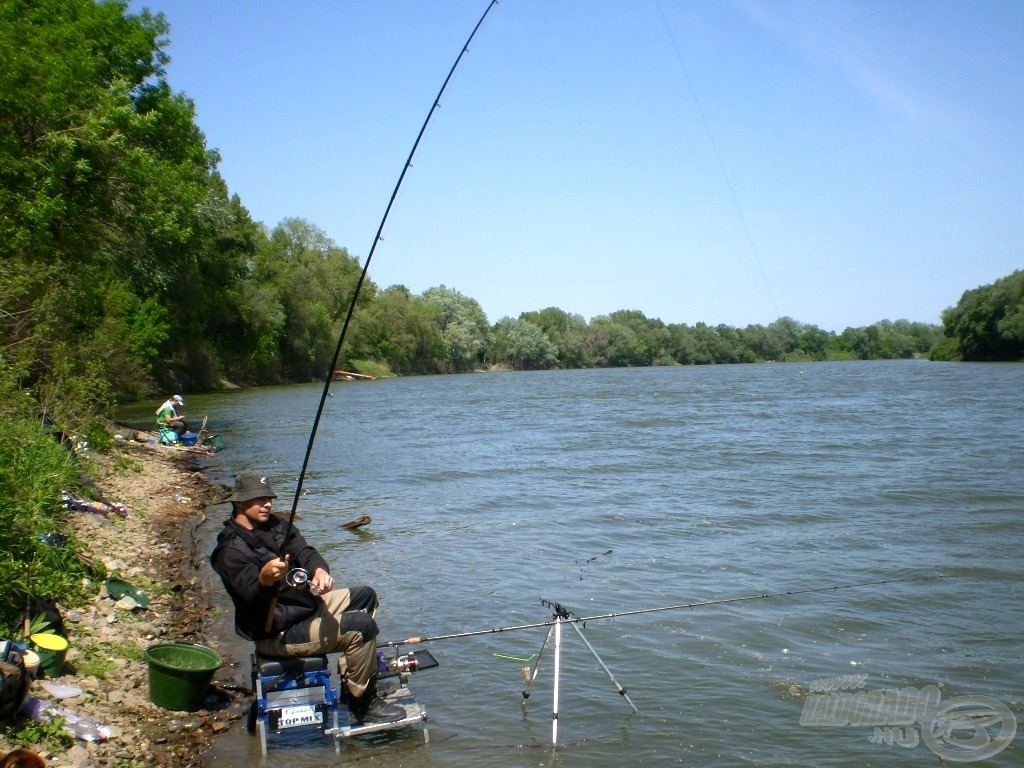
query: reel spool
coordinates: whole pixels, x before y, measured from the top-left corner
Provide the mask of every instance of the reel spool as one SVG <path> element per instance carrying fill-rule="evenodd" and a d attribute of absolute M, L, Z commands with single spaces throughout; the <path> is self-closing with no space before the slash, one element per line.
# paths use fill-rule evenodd
<path fill-rule="evenodd" d="M 289 571 L 285 578 L 285 582 L 292 588 L 300 590 L 304 589 L 309 591 L 314 595 L 318 596 L 322 593 L 320 589 L 310 583 L 310 577 L 308 573 L 305 569 L 296 567 Z"/>

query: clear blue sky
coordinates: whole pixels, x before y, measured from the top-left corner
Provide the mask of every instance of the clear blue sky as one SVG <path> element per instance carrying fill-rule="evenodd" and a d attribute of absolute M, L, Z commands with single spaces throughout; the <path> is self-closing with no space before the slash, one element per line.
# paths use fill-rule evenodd
<path fill-rule="evenodd" d="M 764 324 L 784 315 L 836 332 L 884 319 L 935 322 L 964 292 L 1024 267 L 1024 6 L 1019 0 L 832 0 L 504 0 L 493 9 L 456 73 L 418 149 L 369 270 L 376 285 L 404 284 L 416 294 L 441 283 L 479 301 L 491 321 L 551 305 L 590 318 L 620 309 L 636 309 L 669 323 Z M 162 11 L 171 25 L 169 81 L 193 100 L 208 144 L 222 153 L 221 173 L 256 219 L 272 227 L 288 216 L 305 218 L 363 261 L 423 118 L 487 0 L 349 0 L 345 2 L 208 0 L 134 0 L 132 7 Z"/>

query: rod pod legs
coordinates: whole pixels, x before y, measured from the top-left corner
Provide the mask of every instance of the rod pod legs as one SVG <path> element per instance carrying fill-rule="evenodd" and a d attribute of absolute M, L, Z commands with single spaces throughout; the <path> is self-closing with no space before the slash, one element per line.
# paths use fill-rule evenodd
<path fill-rule="evenodd" d="M 614 686 L 619 695 L 623 697 L 635 714 L 639 710 L 629 697 L 625 688 L 620 685 L 609 668 L 604 662 L 578 626 L 576 621 L 565 621 L 565 617 L 560 614 L 555 615 L 530 674 L 526 689 L 522 693 L 524 700 L 529 698 L 534 684 L 538 676 L 540 665 L 551 638 L 554 637 L 554 669 L 552 715 L 552 746 L 557 747 L 557 738 L 559 710 L 560 661 L 561 645 L 561 627 L 563 623 L 569 623 Z"/>

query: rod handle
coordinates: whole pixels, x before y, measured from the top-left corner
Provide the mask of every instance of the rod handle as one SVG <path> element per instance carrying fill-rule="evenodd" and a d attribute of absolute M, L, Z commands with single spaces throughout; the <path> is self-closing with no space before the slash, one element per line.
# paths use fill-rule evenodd
<path fill-rule="evenodd" d="M 269 633 L 273 626 L 274 615 L 278 601 L 278 597 L 276 592 L 270 601 L 265 625 L 265 632 Z M 286 570 L 290 560 L 290 554 L 284 554 L 277 558 L 284 562 Z"/>
<path fill-rule="evenodd" d="M 271 600 L 268 610 L 265 626 L 265 632 L 270 632 L 272 628 L 278 597 L 275 595 Z"/>

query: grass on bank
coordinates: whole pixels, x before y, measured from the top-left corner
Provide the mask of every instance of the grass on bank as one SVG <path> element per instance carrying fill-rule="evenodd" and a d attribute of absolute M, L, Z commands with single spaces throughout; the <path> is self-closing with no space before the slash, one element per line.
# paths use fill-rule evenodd
<path fill-rule="evenodd" d="M 63 508 L 61 491 L 82 492 L 78 474 L 82 468 L 75 454 L 47 432 L 38 420 L 23 415 L 6 413 L 0 416 L 0 428 L 4 436 L 0 444 L 0 540 L 0 636 L 20 638 L 27 607 L 33 598 L 48 598 L 66 605 L 81 604 L 87 597 L 82 581 L 89 573 L 78 557 L 79 546 L 68 526 L 69 511 Z M 63 544 L 55 544 L 47 534 L 58 534 L 64 538 Z"/>
<path fill-rule="evenodd" d="M 143 651 L 135 646 L 121 643 L 105 641 L 82 644 L 81 651 L 82 655 L 76 662 L 76 670 L 79 675 L 104 679 L 108 677 L 120 668 L 119 661 L 143 661 Z"/>
<path fill-rule="evenodd" d="M 397 376 L 387 366 L 372 360 L 352 360 L 351 365 L 352 371 L 365 375 L 373 376 L 378 379 L 387 378 L 393 378 Z"/>

